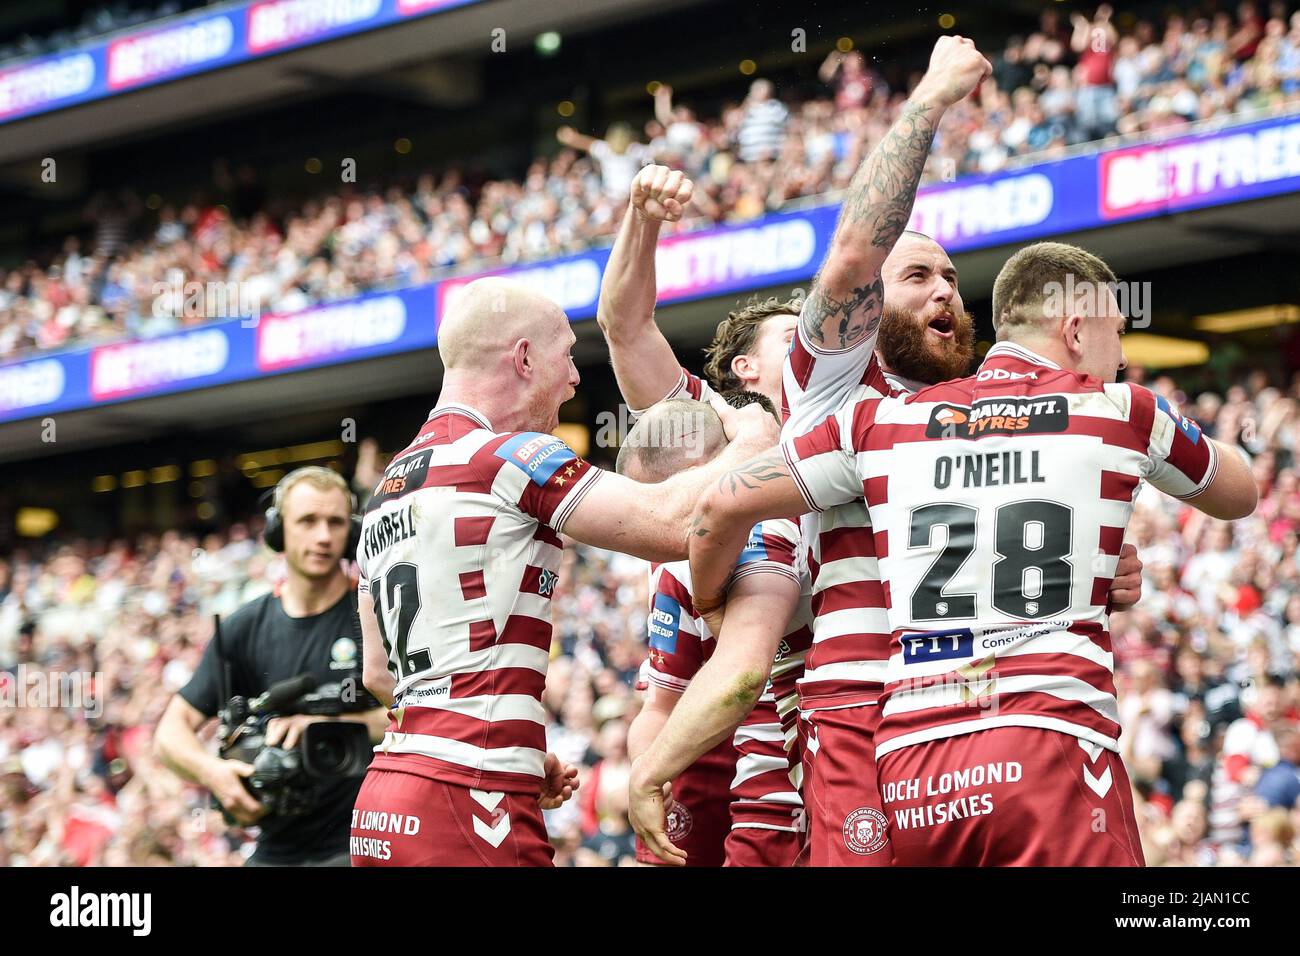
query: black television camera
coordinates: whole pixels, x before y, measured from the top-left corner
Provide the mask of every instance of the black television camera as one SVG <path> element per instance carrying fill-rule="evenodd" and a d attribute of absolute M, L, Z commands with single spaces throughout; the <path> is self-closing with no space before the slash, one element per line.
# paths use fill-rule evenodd
<path fill-rule="evenodd" d="M 373 755 L 367 726 L 359 721 L 310 723 L 305 727 L 294 749 L 266 745 L 267 726 L 273 717 L 299 714 L 333 716 L 364 711 L 373 705 L 365 691 L 351 700 L 345 698 L 342 685 L 336 682 L 318 686 L 314 675 L 306 674 L 278 682 L 257 698 L 229 695 L 229 670 L 220 646 L 220 623 L 215 634 L 218 656 L 222 663 L 221 698 L 228 703 L 219 713 L 219 755 L 224 759 L 236 759 L 252 765 L 255 771 L 243 780 L 246 787 L 267 809 L 269 815 L 283 818 L 307 814 L 316 808 L 318 785 L 323 781 L 363 776 Z"/>

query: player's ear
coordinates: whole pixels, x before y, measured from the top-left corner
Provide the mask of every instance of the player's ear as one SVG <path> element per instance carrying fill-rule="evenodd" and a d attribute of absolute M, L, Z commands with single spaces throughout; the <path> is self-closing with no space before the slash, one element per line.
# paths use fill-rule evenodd
<path fill-rule="evenodd" d="M 731 364 L 731 373 L 744 384 L 757 376 L 757 369 L 755 361 L 747 353 L 733 357 Z"/>
<path fill-rule="evenodd" d="M 528 339 L 523 338 L 516 341 L 511 349 L 512 358 L 516 374 L 523 378 L 531 378 L 533 362 L 530 352 L 530 344 Z"/>
<path fill-rule="evenodd" d="M 1084 318 L 1075 312 L 1070 312 L 1062 321 L 1062 337 L 1068 351 L 1077 360 L 1082 360 L 1084 353 L 1084 348 L 1082 337 Z"/>

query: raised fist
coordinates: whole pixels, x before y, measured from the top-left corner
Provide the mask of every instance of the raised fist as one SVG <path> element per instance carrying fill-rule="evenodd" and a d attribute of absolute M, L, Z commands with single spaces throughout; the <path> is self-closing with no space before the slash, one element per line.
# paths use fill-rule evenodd
<path fill-rule="evenodd" d="M 945 108 L 956 103 L 977 89 L 983 80 L 991 74 L 992 68 L 987 60 L 976 48 L 972 40 L 957 35 L 946 35 L 939 38 L 933 49 L 928 69 L 917 88 L 916 94 L 923 98 L 932 98 Z"/>
<path fill-rule="evenodd" d="M 632 183 L 630 197 L 631 203 L 641 217 L 647 221 L 676 222 L 681 218 L 693 193 L 694 183 L 680 171 L 659 165 L 648 165 L 640 169 Z"/>

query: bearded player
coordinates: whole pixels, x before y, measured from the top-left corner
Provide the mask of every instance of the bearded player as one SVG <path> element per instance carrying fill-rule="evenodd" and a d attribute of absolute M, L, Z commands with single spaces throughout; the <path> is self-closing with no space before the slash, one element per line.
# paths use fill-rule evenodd
<path fill-rule="evenodd" d="M 864 164 L 851 185 L 832 248 L 803 311 L 782 373 L 787 432 L 812 426 L 853 396 L 899 393 L 965 373 L 973 357 L 973 324 L 962 305 L 955 268 L 940 245 L 917 232 L 894 233 L 906 221 L 938 119 L 946 108 L 976 87 L 988 65 L 968 40 L 949 36 L 937 42 L 929 71 L 889 133 Z M 801 780 L 808 827 L 808 861 L 813 865 L 886 865 L 890 858 L 884 816 L 875 784 L 872 743 L 889 637 L 881 619 L 884 603 L 868 539 L 847 532 L 870 523 L 864 506 L 849 503 L 803 523 L 811 585 L 814 641 L 798 691 Z M 717 701 L 735 699 L 759 665 L 763 650 L 752 642 L 707 664 L 677 721 L 670 723 L 660 746 L 634 770 L 633 822 L 658 831 L 654 784 L 695 751 L 709 728 L 727 712 Z M 1136 601 L 1141 565 L 1129 547 L 1117 572 L 1113 598 L 1119 605 Z M 651 181 L 666 188 L 644 204 L 653 211 L 681 205 L 672 179 L 659 175 Z M 759 348 L 731 363 L 744 375 L 764 371 L 764 352 Z M 628 372 L 648 378 L 653 365 L 624 359 Z M 619 242 L 648 242 L 625 223 Z M 642 313 L 653 306 L 653 284 L 641 294 Z M 663 338 L 646 321 L 645 339 Z M 616 369 L 620 368 L 618 343 L 610 339 Z M 666 376 L 673 360 L 669 351 L 659 377 Z M 682 390 L 693 385 L 692 377 L 680 372 Z"/>
<path fill-rule="evenodd" d="M 1114 298 L 1115 276 L 1103 261 L 1073 246 L 1041 242 L 1014 255 L 999 273 L 993 295 L 997 341 L 975 375 L 905 396 L 862 399 L 717 483 L 696 508 L 691 564 L 697 609 L 719 600 L 750 523 L 865 498 L 872 526 L 853 533 L 874 539 L 892 641 L 874 753 L 896 863 L 903 865 L 1141 866 L 1142 856 L 1127 776 L 1122 762 L 1107 616 L 1113 568 L 1139 486 L 1144 480 L 1214 517 L 1234 520 L 1252 512 L 1258 493 L 1245 456 L 1200 434 L 1199 428 L 1142 385 L 1117 384 L 1125 319 Z M 1050 292 L 1066 287 L 1093 293 L 1084 306 Z"/>

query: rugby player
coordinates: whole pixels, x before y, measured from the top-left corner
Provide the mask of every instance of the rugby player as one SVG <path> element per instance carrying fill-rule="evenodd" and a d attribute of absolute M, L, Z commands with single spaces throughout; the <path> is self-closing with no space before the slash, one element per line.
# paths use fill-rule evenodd
<path fill-rule="evenodd" d="M 1041 242 L 1012 255 L 996 279 L 992 304 L 998 340 L 974 375 L 903 396 L 863 399 L 721 480 L 697 506 L 690 561 L 696 609 L 706 616 L 724 598 L 726 579 L 755 519 L 795 515 L 862 498 L 870 510 L 874 542 L 892 640 L 882 712 L 875 739 L 880 788 L 896 861 L 899 865 L 1143 865 L 1128 779 L 1118 752 L 1119 728 L 1107 618 L 1114 567 L 1139 485 L 1143 480 L 1218 519 L 1250 515 L 1258 496 L 1245 456 L 1209 438 L 1163 399 L 1142 386 L 1115 383 L 1125 365 L 1121 339 L 1126 322 L 1114 296 L 1115 275 L 1100 259 L 1074 246 Z M 874 838 L 874 819 L 858 838 Z"/>
<path fill-rule="evenodd" d="M 972 91 L 986 74 L 988 64 L 968 39 L 947 36 L 936 43 L 929 70 L 896 123 L 863 163 L 849 188 L 830 251 L 797 323 L 786 318 L 802 303 L 754 303 L 719 326 L 705 372 L 717 388 L 743 386 L 773 396 L 779 387 L 787 434 L 805 431 L 852 397 L 901 393 L 966 373 L 974 356 L 973 323 L 964 310 L 953 264 L 939 244 L 919 233 L 903 231 L 939 119 L 947 107 Z M 801 744 L 790 748 L 806 811 L 808 862 L 814 865 L 884 865 L 890 861 L 884 819 L 874 781 L 872 736 L 888 650 L 888 635 L 870 538 L 849 533 L 870 523 L 861 502 L 840 506 L 804 523 L 808 573 L 798 620 L 813 614 L 813 644 L 796 694 L 775 694 L 786 735 Z M 661 222 L 679 218 L 694 189 L 689 180 L 662 167 L 646 167 L 633 183 L 632 198 L 602 286 L 601 320 L 621 388 L 632 405 L 650 403 L 676 380 L 670 395 L 708 396 L 709 385 L 681 369 L 653 319 L 655 300 L 654 250 Z M 670 732 L 634 770 L 631 810 L 642 840 L 648 828 L 661 834 L 658 789 L 736 709 L 722 702 L 742 700 L 766 650 L 763 641 L 751 640 L 712 659 L 690 693 L 691 708 L 670 722 Z M 1141 573 L 1135 550 L 1128 548 L 1112 599 L 1119 605 L 1135 601 Z M 773 671 L 773 682 L 800 677 L 803 653 Z M 783 354 L 781 380 L 776 375 L 777 354 Z M 876 824 L 867 840 L 863 820 Z"/>
<path fill-rule="evenodd" d="M 572 397 L 580 380 L 570 353 L 576 337 L 558 305 L 507 280 L 488 278 L 468 284 L 439 327 L 439 352 L 446 370 L 438 403 L 413 442 L 389 464 L 367 507 L 358 556 L 362 576 L 359 606 L 364 638 L 364 684 L 384 703 L 392 703 L 391 720 L 356 801 L 351 837 L 353 865 L 551 865 L 552 854 L 540 811 L 570 797 L 577 773 L 545 752 L 543 690 L 551 641 L 550 599 L 555 586 L 565 536 L 658 561 L 680 559 L 685 553 L 684 530 L 691 505 L 709 480 L 777 439 L 775 422 L 760 409 L 719 409 L 735 440 L 714 459 L 652 486 L 593 468 L 553 435 L 562 403 Z"/>
<path fill-rule="evenodd" d="M 685 855 L 688 866 L 791 866 L 802 845 L 802 809 L 784 748 L 774 696 L 764 690 L 767 671 L 745 699 L 730 702 L 737 712 L 695 761 L 672 777 L 672 803 L 666 822 L 666 838 Z M 787 606 L 799 596 L 799 579 L 794 567 L 797 532 L 793 522 L 773 521 L 760 525 L 740 559 L 730 592 L 740 610 L 729 616 L 717 638 L 694 612 L 685 560 L 652 565 L 648 622 L 647 700 L 629 731 L 629 755 L 635 759 L 651 743 L 700 668 L 724 641 L 728 647 L 748 640 L 776 649 L 787 631 Z M 616 470 L 639 481 L 662 481 L 721 447 L 721 425 L 709 405 L 680 398 L 656 403 L 639 418 L 620 449 Z M 775 418 L 775 408 L 757 392 L 732 392 L 727 400 L 738 407 L 757 401 Z M 638 839 L 637 856 L 640 865 L 663 865 L 658 856 Z M 694 448 L 677 439 L 683 433 L 695 436 Z M 776 654 L 779 674 L 788 655 Z M 801 621 L 802 640 L 808 640 L 807 620 Z M 786 649 L 801 638 L 797 633 L 786 640 Z"/>

